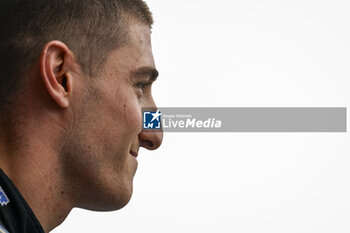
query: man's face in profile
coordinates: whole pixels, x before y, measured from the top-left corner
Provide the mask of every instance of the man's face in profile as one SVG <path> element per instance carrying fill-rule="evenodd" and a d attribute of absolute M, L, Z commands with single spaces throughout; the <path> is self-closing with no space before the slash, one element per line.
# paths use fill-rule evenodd
<path fill-rule="evenodd" d="M 129 25 L 129 41 L 126 45 L 111 52 L 107 58 L 101 73 L 97 77 L 91 78 L 80 75 L 74 83 L 73 90 L 78 90 L 71 95 L 76 95 L 77 102 L 73 107 L 75 123 L 70 137 L 63 149 L 65 155 L 62 156 L 66 177 L 70 181 L 69 185 L 78 207 L 96 210 L 113 210 L 121 208 L 127 204 L 131 197 L 133 180 L 137 167 L 136 157 L 140 146 L 150 149 L 155 149 L 160 146 L 162 139 L 162 132 L 152 133 L 142 132 L 142 112 L 142 107 L 155 107 L 151 92 L 151 86 L 153 79 L 157 76 L 151 47 L 150 28 L 146 25 L 131 21 Z"/>

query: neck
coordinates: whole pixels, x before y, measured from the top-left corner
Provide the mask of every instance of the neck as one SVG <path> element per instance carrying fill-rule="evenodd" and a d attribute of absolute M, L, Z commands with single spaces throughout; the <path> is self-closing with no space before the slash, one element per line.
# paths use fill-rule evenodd
<path fill-rule="evenodd" d="M 15 142 L 19 146 L 15 149 L 11 150 L 4 148 L 9 148 L 5 140 L 0 140 L 0 161 L 1 167 L 9 177 L 23 196 L 27 202 L 42 226 L 45 232 L 49 232 L 54 228 L 62 223 L 73 207 L 72 197 L 67 186 L 64 182 L 61 165 L 59 158 L 59 153 L 45 143 L 45 135 L 33 134 L 36 135 L 25 139 L 21 138 L 22 142 Z"/>

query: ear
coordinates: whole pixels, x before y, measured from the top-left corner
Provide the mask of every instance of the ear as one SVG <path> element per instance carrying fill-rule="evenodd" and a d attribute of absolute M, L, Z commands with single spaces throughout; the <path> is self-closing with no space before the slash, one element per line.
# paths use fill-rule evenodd
<path fill-rule="evenodd" d="M 58 105 L 63 108 L 67 108 L 69 105 L 69 97 L 71 93 L 73 80 L 71 74 L 74 72 L 70 72 L 74 62 L 74 55 L 63 42 L 57 41 L 49 41 L 44 47 L 41 54 L 40 59 L 40 75 L 45 86 L 47 91 L 51 97 L 54 102 Z"/>

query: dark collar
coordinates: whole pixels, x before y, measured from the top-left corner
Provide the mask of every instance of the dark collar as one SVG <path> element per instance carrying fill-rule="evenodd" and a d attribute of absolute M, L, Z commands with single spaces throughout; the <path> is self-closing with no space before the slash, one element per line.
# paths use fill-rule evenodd
<path fill-rule="evenodd" d="M 38 220 L 35 216 L 33 212 L 23 197 L 15 186 L 3 171 L 0 168 L 0 219 L 2 223 L 7 230 L 12 233 L 44 233 L 44 231 Z"/>

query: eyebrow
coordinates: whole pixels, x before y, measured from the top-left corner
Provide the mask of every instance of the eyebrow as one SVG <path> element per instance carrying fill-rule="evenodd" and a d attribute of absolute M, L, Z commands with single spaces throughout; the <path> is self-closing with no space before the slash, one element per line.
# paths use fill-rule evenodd
<path fill-rule="evenodd" d="M 156 80 L 159 74 L 159 73 L 155 68 L 151 67 L 140 67 L 142 68 L 138 68 L 135 72 L 134 70 L 133 75 L 134 77 L 141 76 L 146 76 L 150 77 L 149 81 L 153 81 L 152 82 Z"/>

